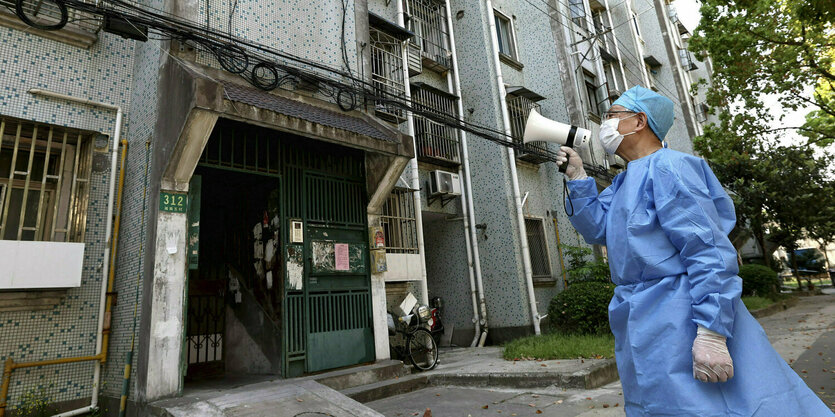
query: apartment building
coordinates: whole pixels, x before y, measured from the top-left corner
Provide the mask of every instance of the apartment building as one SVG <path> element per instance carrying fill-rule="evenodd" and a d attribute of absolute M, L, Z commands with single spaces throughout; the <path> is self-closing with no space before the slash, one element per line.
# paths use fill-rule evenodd
<path fill-rule="evenodd" d="M 607 2 L 570 0 L 471 1 L 399 0 L 246 3 L 237 1 L 45 2 L 42 8 L 8 0 L 0 10 L 0 57 L 4 63 L 0 111 L 0 359 L 5 385 L 0 394 L 0 412 L 11 412 L 29 394 L 44 395 L 63 410 L 118 409 L 121 396 L 136 414 L 151 400 L 178 395 L 190 383 L 226 375 L 261 374 L 291 377 L 390 357 L 387 315 L 409 292 L 425 303 L 439 296 L 443 301 L 444 342 L 464 346 L 497 343 L 540 331 L 549 300 L 565 287 L 561 244 L 585 245 L 568 221 L 562 175 L 552 161 L 555 144 L 521 142 L 529 112 L 598 132 L 601 114 L 622 91 L 634 84 L 650 85 L 676 102 L 676 123 L 667 140 L 672 148 L 692 153 L 691 137 L 699 132 L 698 105 L 704 96 L 688 94 L 695 72 L 676 48 L 687 43 L 663 1 L 628 0 L 609 6 Z M 603 188 L 625 163 L 605 155 L 596 140 L 582 156 Z"/>

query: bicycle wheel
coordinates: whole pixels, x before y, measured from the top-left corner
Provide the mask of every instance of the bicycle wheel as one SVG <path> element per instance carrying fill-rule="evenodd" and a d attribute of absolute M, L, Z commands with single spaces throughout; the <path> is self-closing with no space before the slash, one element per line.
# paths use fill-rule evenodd
<path fill-rule="evenodd" d="M 431 370 L 437 365 L 439 352 L 436 344 L 430 332 L 422 328 L 418 328 L 409 338 L 407 346 L 409 358 L 415 368 L 421 371 Z"/>
<path fill-rule="evenodd" d="M 15 10 L 18 17 L 25 23 L 35 28 L 43 30 L 58 30 L 62 28 L 67 24 L 68 18 L 68 13 L 67 8 L 62 0 L 16 0 L 15 5 Z"/>

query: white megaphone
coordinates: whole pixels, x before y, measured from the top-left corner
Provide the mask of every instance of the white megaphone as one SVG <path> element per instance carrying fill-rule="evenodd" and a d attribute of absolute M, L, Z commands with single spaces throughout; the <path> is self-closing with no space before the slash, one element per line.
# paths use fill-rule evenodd
<path fill-rule="evenodd" d="M 576 149 L 584 148 L 588 148 L 590 143 L 591 133 L 589 130 L 575 126 L 565 124 L 546 118 L 539 114 L 536 110 L 532 109 L 526 123 L 523 139 L 523 143 L 538 141 L 550 142 Z"/>

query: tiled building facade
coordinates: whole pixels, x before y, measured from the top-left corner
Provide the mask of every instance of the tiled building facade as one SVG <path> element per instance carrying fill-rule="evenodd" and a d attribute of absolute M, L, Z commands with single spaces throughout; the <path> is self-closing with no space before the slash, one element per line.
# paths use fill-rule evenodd
<path fill-rule="evenodd" d="M 5 154 L 14 154 L 14 142 L 42 144 L 44 139 L 21 142 L 12 125 L 78 133 L 89 143 L 89 188 L 84 195 L 83 262 L 78 283 L 58 288 L 0 287 L 0 360 L 19 363 L 96 355 L 105 267 L 104 262 L 111 153 L 116 118 L 114 110 L 30 93 L 35 88 L 120 107 L 124 113 L 121 137 L 127 144 L 124 192 L 115 262 L 107 357 L 94 387 L 95 361 L 16 369 L 10 375 L 6 411 L 11 413 L 29 392 L 44 395 L 66 411 L 87 406 L 97 390 L 102 397 L 98 405 L 112 414 L 118 410 L 126 358 L 135 337 L 128 395 L 131 413 L 141 413 L 142 404 L 181 392 L 193 370 L 189 308 L 197 268 L 191 264 L 193 214 L 160 208 L 163 195 L 195 195 L 194 175 L 204 177 L 203 189 L 221 169 L 254 178 L 276 178 L 288 194 L 297 171 L 305 178 L 346 178 L 363 187 L 362 214 L 353 223 L 319 219 L 310 211 L 294 214 L 289 196 L 281 201 L 275 234 L 282 264 L 275 283 L 261 271 L 230 268 L 221 275 L 222 337 L 235 330 L 244 336 L 215 357 L 228 372 L 273 372 L 290 376 L 326 367 L 305 344 L 318 336 L 307 323 L 295 351 L 293 325 L 320 320 L 310 309 L 300 318 L 289 300 L 311 300 L 351 293 L 372 325 L 355 331 L 372 360 L 389 357 L 386 315 L 410 291 L 422 301 L 443 297 L 443 318 L 452 344 L 496 343 L 534 332 L 552 297 L 564 288 L 560 244 L 584 245 L 565 213 L 562 173 L 537 152 L 509 148 L 375 99 L 346 103 L 348 87 L 328 91 L 328 82 L 275 72 L 276 90 L 261 92 L 252 87 L 254 65 L 264 59 L 352 86 L 364 82 L 375 92 L 431 107 L 461 120 L 519 139 L 529 110 L 536 108 L 544 117 L 590 129 L 596 137 L 602 112 L 620 92 L 635 84 L 649 85 L 676 102 L 676 121 L 666 140 L 671 148 L 692 153 L 691 137 L 701 133 L 703 92 L 691 98 L 688 83 L 710 76 L 706 63 L 682 64 L 684 40 L 669 6 L 662 0 L 629 0 L 612 4 L 595 0 L 448 1 L 422 0 L 347 2 L 191 2 L 148 0 L 136 5 L 249 43 L 241 46 L 251 56 L 242 76 L 231 74 L 215 50 L 151 29 L 149 40 L 134 41 L 102 29 L 101 15 L 50 33 L 29 28 L 16 18 L 12 1 L 0 11 L 0 115 L 10 128 L 0 133 Z M 311 263 L 292 264 L 291 250 L 313 251 L 314 226 L 354 232 L 379 225 L 385 233 L 386 272 L 373 270 L 368 245 L 352 237 L 345 241 L 361 250 L 355 288 L 322 287 Z M 211 165 L 208 148 L 222 140 L 224 129 L 263 135 L 280 147 L 281 168 L 268 172 L 245 161 Z M 291 159 L 290 154 L 310 149 L 351 159 L 364 167 L 354 181 L 349 174 L 325 175 L 321 163 Z M 606 157 L 596 139 L 583 158 L 597 169 L 603 187 L 623 163 Z M 280 289 L 275 306 L 276 333 L 264 334 L 249 315 L 266 313 L 267 297 L 257 292 Z M 436 192 L 432 181 L 449 173 L 456 190 Z M 298 220 L 305 224 L 302 241 L 289 232 Z M 26 177 L 10 169 L 7 189 Z M 247 351 L 260 360 L 232 366 Z M 300 264 L 302 284 L 290 284 Z M 32 293 L 42 295 L 40 304 L 28 300 Z M 555 144 L 540 144 L 546 151 L 557 151 Z"/>

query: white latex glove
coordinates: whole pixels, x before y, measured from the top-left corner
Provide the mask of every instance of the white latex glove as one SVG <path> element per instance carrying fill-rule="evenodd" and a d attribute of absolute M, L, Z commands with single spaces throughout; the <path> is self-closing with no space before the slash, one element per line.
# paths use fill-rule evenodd
<path fill-rule="evenodd" d="M 726 338 L 720 334 L 703 327 L 699 326 L 697 331 L 697 335 L 694 341 L 692 349 L 693 365 L 693 374 L 695 378 L 703 382 L 725 382 L 734 376 L 733 362 L 728 350 L 726 343 Z"/>
<path fill-rule="evenodd" d="M 569 179 L 570 180 L 574 180 L 587 178 L 587 175 L 583 167 L 583 161 L 577 152 L 573 148 L 562 146 L 558 155 L 558 165 L 561 165 L 567 162 L 567 166 L 565 172 Z"/>

